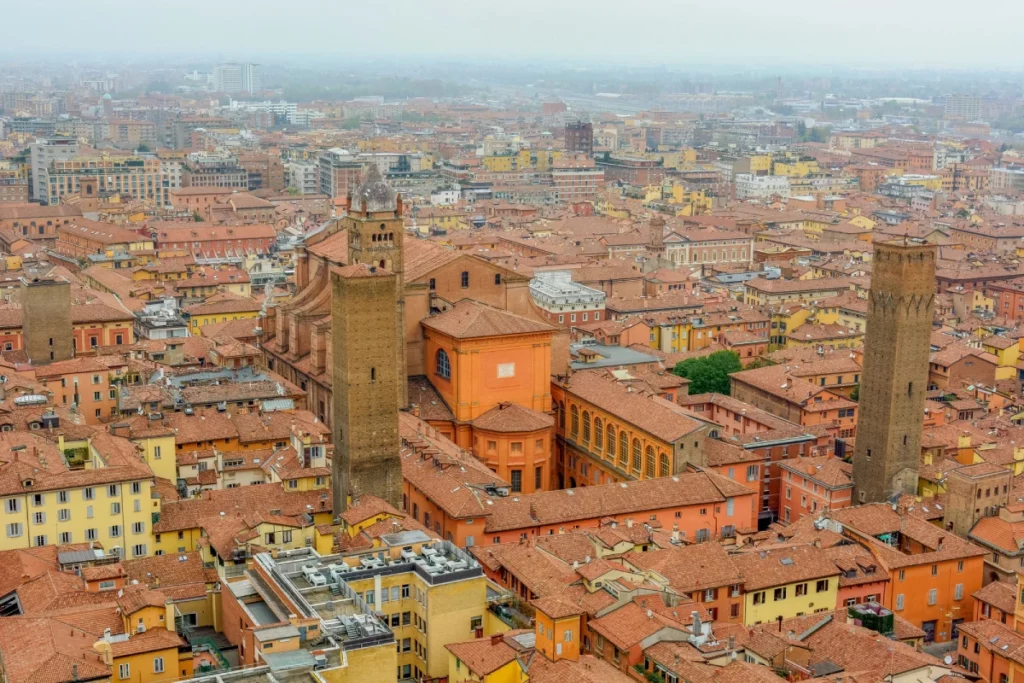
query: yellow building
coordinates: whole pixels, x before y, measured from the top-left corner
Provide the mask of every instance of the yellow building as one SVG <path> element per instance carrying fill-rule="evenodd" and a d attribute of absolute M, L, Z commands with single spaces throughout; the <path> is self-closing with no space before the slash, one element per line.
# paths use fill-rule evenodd
<path fill-rule="evenodd" d="M 153 472 L 137 458 L 135 446 L 128 441 L 99 432 L 91 438 L 69 467 L 57 446 L 45 439 L 26 432 L 4 433 L 0 446 L 12 454 L 7 483 L 0 488 L 4 532 L 0 537 L 0 550 L 91 542 L 96 542 L 109 553 L 117 549 L 121 556 L 130 558 L 151 555 L 154 550 L 151 537 L 152 514 L 159 511 L 160 500 L 152 496 Z"/>
<path fill-rule="evenodd" d="M 754 155 L 749 158 L 750 166 L 749 173 L 755 175 L 770 175 L 773 161 L 771 155 Z"/>
<path fill-rule="evenodd" d="M 382 549 L 363 554 L 322 556 L 309 548 L 273 558 L 268 554 L 257 555 L 254 567 L 246 572 L 247 577 L 257 571 L 264 580 L 257 592 L 265 599 L 268 588 L 282 600 L 291 601 L 290 595 L 301 590 L 312 609 L 301 606 L 294 613 L 297 620 L 319 625 L 318 631 L 331 633 L 343 643 L 348 638 L 364 638 L 387 649 L 393 656 L 386 671 L 363 671 L 363 677 L 352 677 L 356 671 L 350 671 L 346 680 L 361 681 L 445 678 L 450 675 L 447 645 L 484 635 L 487 606 L 487 580 L 478 562 L 450 543 L 434 539 L 421 531 L 406 531 L 382 536 Z M 339 615 L 372 614 L 361 630 L 345 630 L 331 624 Z M 225 596 L 226 634 L 231 639 L 233 627 L 228 617 L 239 611 L 236 596 Z M 258 634 L 263 627 L 254 624 L 245 628 Z M 292 639 L 297 647 L 303 647 L 301 636 Z M 247 622 L 246 610 L 241 610 L 241 623 Z M 350 658 L 348 668 L 354 667 Z"/>
<path fill-rule="evenodd" d="M 261 304 L 251 297 L 242 297 L 228 293 L 223 293 L 211 297 L 202 303 L 186 307 L 185 312 L 190 322 L 190 326 L 195 330 L 208 324 L 247 319 L 256 319 L 259 315 Z"/>
<path fill-rule="evenodd" d="M 773 550 L 736 555 L 733 561 L 740 573 L 745 577 L 743 618 L 746 626 L 775 622 L 779 617 L 788 618 L 836 609 L 839 584 L 839 570 L 822 549 L 810 545 L 779 550 Z"/>
<path fill-rule="evenodd" d="M 982 348 L 987 352 L 997 356 L 997 366 L 995 376 L 996 380 L 1012 379 L 1016 376 L 1020 350 L 1019 342 L 1002 336 L 995 335 L 982 339 Z"/>
<path fill-rule="evenodd" d="M 785 176 L 793 178 L 802 178 L 812 174 L 822 173 L 817 160 L 810 158 L 805 158 L 796 157 L 773 160 L 771 175 L 781 176 Z"/>

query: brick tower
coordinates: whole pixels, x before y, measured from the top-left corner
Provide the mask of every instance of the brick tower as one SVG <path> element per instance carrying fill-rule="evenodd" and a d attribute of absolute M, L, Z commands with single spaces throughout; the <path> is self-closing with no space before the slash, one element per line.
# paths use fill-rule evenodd
<path fill-rule="evenodd" d="M 930 338 L 936 289 L 936 246 L 931 244 L 915 243 L 902 239 L 875 245 L 861 387 L 859 394 L 859 415 L 854 462 L 855 502 L 860 503 L 883 502 L 901 493 L 916 493 L 930 350 Z"/>
<path fill-rule="evenodd" d="M 72 331 L 71 302 L 70 283 L 64 279 L 21 278 L 21 301 L 23 316 L 24 348 L 31 362 L 35 364 L 40 364 L 71 359 L 74 355 L 74 343 Z"/>
<path fill-rule="evenodd" d="M 406 388 L 402 299 L 402 235 L 401 200 L 386 184 L 374 165 L 370 166 L 363 183 L 349 196 L 349 215 L 342 220 L 348 232 L 348 265 L 332 270 L 332 301 L 334 446 L 332 491 L 336 516 L 347 509 L 348 496 L 368 493 L 384 499 L 397 508 L 401 507 L 402 473 L 399 453 L 398 410 L 405 402 Z"/>

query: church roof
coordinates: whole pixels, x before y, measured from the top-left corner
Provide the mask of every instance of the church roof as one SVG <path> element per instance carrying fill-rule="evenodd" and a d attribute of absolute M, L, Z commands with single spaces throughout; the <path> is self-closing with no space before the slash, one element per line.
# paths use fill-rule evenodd
<path fill-rule="evenodd" d="M 543 322 L 533 320 L 467 299 L 463 299 L 446 312 L 424 319 L 421 324 L 429 328 L 455 338 L 474 338 L 555 331 L 553 327 Z"/>

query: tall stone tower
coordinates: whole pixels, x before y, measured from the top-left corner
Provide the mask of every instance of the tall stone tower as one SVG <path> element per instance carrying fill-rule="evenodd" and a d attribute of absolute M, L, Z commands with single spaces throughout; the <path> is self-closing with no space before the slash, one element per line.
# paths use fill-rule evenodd
<path fill-rule="evenodd" d="M 21 302 L 23 314 L 24 348 L 31 362 L 35 364 L 42 364 L 57 361 L 68 360 L 74 356 L 74 345 L 72 331 L 70 284 L 66 279 L 21 278 Z"/>
<path fill-rule="evenodd" d="M 332 486 L 335 516 L 347 509 L 349 495 L 374 494 L 400 509 L 402 487 L 398 411 L 405 403 L 406 390 L 402 296 L 402 224 L 400 199 L 386 184 L 372 164 L 362 184 L 349 197 L 349 215 L 342 220 L 348 232 L 349 254 L 348 265 L 331 271 L 332 299 L 334 446 Z"/>
<path fill-rule="evenodd" d="M 861 386 L 859 394 L 859 415 L 854 462 L 855 502 L 860 503 L 881 502 L 901 493 L 916 493 L 930 350 L 930 338 L 936 289 L 936 245 L 899 240 L 875 244 Z"/>
<path fill-rule="evenodd" d="M 398 314 L 396 323 L 397 327 L 396 362 L 400 372 L 399 381 L 399 407 L 407 407 L 406 354 L 404 317 L 404 269 L 403 246 L 404 229 L 402 199 L 386 183 L 375 164 L 370 163 L 365 173 L 363 181 L 349 196 L 349 213 L 343 220 L 342 228 L 348 230 L 348 264 L 367 264 L 382 268 L 396 275 L 394 303 Z"/>

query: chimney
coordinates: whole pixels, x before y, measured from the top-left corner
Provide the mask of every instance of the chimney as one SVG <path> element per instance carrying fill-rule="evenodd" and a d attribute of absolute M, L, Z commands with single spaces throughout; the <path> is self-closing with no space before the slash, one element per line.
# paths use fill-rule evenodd
<path fill-rule="evenodd" d="M 692 632 L 694 636 L 698 637 L 702 635 L 702 624 L 699 613 L 700 612 L 694 611 L 691 612 L 692 622 Z"/>
<path fill-rule="evenodd" d="M 490 639 L 491 645 L 496 645 L 501 642 L 502 642 L 503 638 L 503 634 L 499 633 L 497 634 L 493 634 Z"/>

